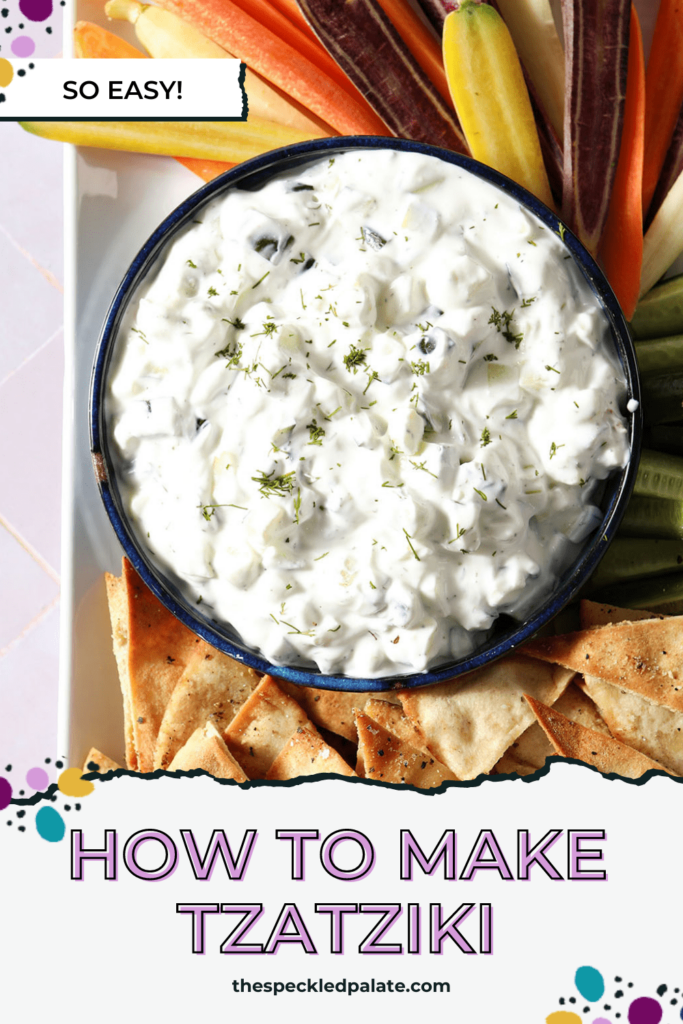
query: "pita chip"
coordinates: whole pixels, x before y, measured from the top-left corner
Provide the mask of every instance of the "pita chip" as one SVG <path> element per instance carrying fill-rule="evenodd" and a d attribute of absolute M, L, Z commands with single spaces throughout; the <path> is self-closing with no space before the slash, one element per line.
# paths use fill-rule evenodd
<path fill-rule="evenodd" d="M 133 739 L 137 758 L 137 770 L 144 772 L 153 771 L 156 740 L 167 704 L 192 655 L 200 646 L 209 651 L 213 650 L 170 613 L 143 583 L 128 560 L 123 558 L 123 615 L 128 643 L 124 653 L 126 686 L 129 702 L 129 713 L 132 720 Z"/>
<path fill-rule="evenodd" d="M 597 603 L 583 598 L 580 603 L 580 622 L 582 629 L 605 625 L 611 622 L 632 621 L 654 618 L 665 618 L 661 614 L 645 610 L 625 609 L 606 604 Z"/>
<path fill-rule="evenodd" d="M 538 722 L 534 722 L 505 753 L 494 769 L 496 774 L 513 774 L 528 775 L 543 767 L 547 758 L 556 752 Z M 571 683 L 553 706 L 557 710 L 571 720 L 608 735 L 609 731 L 594 702 L 575 683 Z"/>
<path fill-rule="evenodd" d="M 427 753 L 405 742 L 390 732 L 375 720 L 362 712 L 357 711 L 356 716 L 359 746 L 359 755 L 364 763 L 364 778 L 396 784 L 407 784 L 424 789 L 436 788 L 446 781 L 457 781 L 457 777 L 444 765 L 440 763 Z"/>
<path fill-rule="evenodd" d="M 399 691 L 404 710 L 421 734 L 428 749 L 460 779 L 471 779 L 490 772 L 511 744 L 533 723 L 533 715 L 523 698 L 524 693 L 530 693 L 552 705 L 564 691 L 573 677 L 575 672 L 514 653 L 461 678 L 421 689 Z"/>
<path fill-rule="evenodd" d="M 271 766 L 288 739 L 300 728 L 315 730 L 305 712 L 298 703 L 281 689 L 272 677 L 265 676 L 253 692 L 224 732 L 224 736 L 229 749 L 251 779 L 265 778 Z"/>
<path fill-rule="evenodd" d="M 430 753 L 425 743 L 422 734 L 409 717 L 405 714 L 401 705 L 395 705 L 383 700 L 373 698 L 367 702 L 362 712 L 375 721 L 405 744 L 409 745 L 423 753 Z"/>
<path fill-rule="evenodd" d="M 103 774 L 120 769 L 122 766 L 93 747 L 90 750 L 85 760 L 83 770 L 83 774 L 97 772 Z"/>
<path fill-rule="evenodd" d="M 191 656 L 184 673 L 171 694 L 161 722 L 157 739 L 154 763 L 154 769 L 166 769 L 180 749 L 198 727 L 211 720 L 222 733 L 261 680 L 260 676 L 251 668 L 206 645 L 201 645 Z"/>
<path fill-rule="evenodd" d="M 130 678 L 128 663 L 129 639 L 126 593 L 123 579 L 106 572 L 105 579 L 112 632 L 113 647 L 123 698 L 125 757 L 127 767 L 131 770 L 137 770 L 138 758 L 135 746 L 131 705 Z"/>
<path fill-rule="evenodd" d="M 268 780 L 288 780 L 300 777 L 321 774 L 342 775 L 350 778 L 356 774 L 333 747 L 326 743 L 317 731 L 307 727 L 299 727 L 295 733 L 289 738 L 269 769 L 266 776 Z"/>
<path fill-rule="evenodd" d="M 648 771 L 653 769 L 673 774 L 661 764 L 615 739 L 574 722 L 554 709 L 531 697 L 526 698 L 538 721 L 551 742 L 556 753 L 565 757 L 583 761 L 606 774 L 614 774 L 627 778 L 639 778 Z"/>
<path fill-rule="evenodd" d="M 353 710 L 357 707 L 363 708 L 368 700 L 375 694 L 335 691 L 296 685 L 282 680 L 280 684 L 281 688 L 298 702 L 314 724 L 344 737 L 355 744 L 358 740 Z M 392 700 L 398 704 L 398 698 L 391 693 L 383 694 L 383 699 Z"/>
<path fill-rule="evenodd" d="M 241 783 L 247 781 L 247 777 L 228 749 L 222 737 L 212 722 L 210 721 L 196 729 L 174 757 L 169 766 L 169 771 L 189 771 L 201 769 L 216 778 L 231 779 Z"/>
<path fill-rule="evenodd" d="M 599 628 L 593 628 L 559 636 L 532 641 L 523 647 L 524 653 L 543 660 L 557 663 L 583 673 L 596 674 L 602 679 L 638 694 L 652 702 L 663 705 L 675 711 L 683 712 L 683 616 L 615 622 Z"/>

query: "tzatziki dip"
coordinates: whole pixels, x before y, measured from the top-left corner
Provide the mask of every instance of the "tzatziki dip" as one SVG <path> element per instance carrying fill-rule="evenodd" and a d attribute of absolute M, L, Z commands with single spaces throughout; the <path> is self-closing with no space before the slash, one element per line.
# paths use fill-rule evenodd
<path fill-rule="evenodd" d="M 500 614 L 523 620 L 546 599 L 603 517 L 596 504 L 600 481 L 629 460 L 624 380 L 607 338 L 607 319 L 560 237 L 514 199 L 468 171 L 430 156 L 386 150 L 349 151 L 271 181 L 258 191 L 232 190 L 209 205 L 170 244 L 137 291 L 119 333 L 105 406 L 123 504 L 151 557 L 211 619 L 229 624 L 271 663 L 318 667 L 323 673 L 372 678 L 424 670 L 466 656 L 482 644 Z"/>

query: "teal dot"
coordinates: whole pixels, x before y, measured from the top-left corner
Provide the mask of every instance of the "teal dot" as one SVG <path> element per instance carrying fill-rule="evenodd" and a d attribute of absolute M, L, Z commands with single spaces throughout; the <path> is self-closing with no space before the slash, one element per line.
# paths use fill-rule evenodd
<path fill-rule="evenodd" d="M 65 824 L 63 819 L 59 813 L 53 808 L 49 806 L 44 806 L 37 811 L 36 818 L 36 827 L 39 834 L 42 838 L 49 842 L 58 842 L 62 840 L 65 834 Z"/>
<path fill-rule="evenodd" d="M 598 1000 L 603 996 L 605 989 L 604 980 L 600 972 L 595 968 L 588 966 L 583 966 L 576 971 L 575 980 L 576 987 L 581 995 L 589 1001 L 594 1002 Z"/>

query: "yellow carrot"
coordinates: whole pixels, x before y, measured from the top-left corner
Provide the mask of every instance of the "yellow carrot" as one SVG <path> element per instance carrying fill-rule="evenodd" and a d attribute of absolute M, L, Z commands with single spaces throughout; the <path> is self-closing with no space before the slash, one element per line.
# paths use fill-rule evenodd
<path fill-rule="evenodd" d="M 681 173 L 663 202 L 645 236 L 643 248 L 643 261 L 640 292 L 641 298 L 653 287 L 683 251 L 683 173 Z"/>
<path fill-rule="evenodd" d="M 26 131 L 41 137 L 81 145 L 107 149 L 238 163 L 273 149 L 321 136 L 296 131 L 270 122 L 254 119 L 247 122 L 67 122 L 24 121 L 19 123 Z"/>
<path fill-rule="evenodd" d="M 225 59 L 235 56 L 202 33 L 193 25 L 169 11 L 133 0 L 109 0 L 104 7 L 106 15 L 113 19 L 127 20 L 134 26 L 137 39 L 152 57 L 162 59 L 177 58 Z M 249 104 L 249 115 L 272 121 L 303 131 L 323 132 L 329 135 L 334 134 L 331 128 L 301 109 L 250 69 L 246 69 L 244 82 Z"/>
<path fill-rule="evenodd" d="M 474 157 L 511 178 L 534 194 L 550 208 L 554 206 L 530 101 L 522 70 L 509 32 L 502 19 L 493 7 L 464 0 L 459 10 L 449 14 L 445 20 L 443 37 L 444 63 L 453 101 L 470 149 Z"/>

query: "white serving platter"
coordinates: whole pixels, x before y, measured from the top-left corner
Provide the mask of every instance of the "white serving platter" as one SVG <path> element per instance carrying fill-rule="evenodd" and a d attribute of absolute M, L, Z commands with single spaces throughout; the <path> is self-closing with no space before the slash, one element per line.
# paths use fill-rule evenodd
<path fill-rule="evenodd" d="M 100 330 L 112 298 L 133 257 L 152 232 L 173 208 L 202 184 L 199 178 L 169 158 L 68 147 L 65 156 L 65 235 L 66 257 L 64 430 L 63 457 L 61 647 L 58 737 L 60 753 L 73 765 L 82 765 L 89 748 L 95 746 L 123 765 L 123 720 L 121 695 L 112 647 L 104 579 L 105 570 L 120 575 L 122 550 L 107 517 L 97 489 L 90 456 L 88 408 L 91 370 Z"/>

